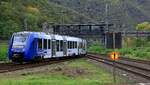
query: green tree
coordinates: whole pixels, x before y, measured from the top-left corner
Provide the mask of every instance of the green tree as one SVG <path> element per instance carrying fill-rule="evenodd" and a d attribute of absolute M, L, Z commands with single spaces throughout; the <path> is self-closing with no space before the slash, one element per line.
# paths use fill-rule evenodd
<path fill-rule="evenodd" d="M 150 23 L 148 22 L 145 22 L 138 24 L 136 27 L 137 30 L 143 30 L 150 31 Z"/>

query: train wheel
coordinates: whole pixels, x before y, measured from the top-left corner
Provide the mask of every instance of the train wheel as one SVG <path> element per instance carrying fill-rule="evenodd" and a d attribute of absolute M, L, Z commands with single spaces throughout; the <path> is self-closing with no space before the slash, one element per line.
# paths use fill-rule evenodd
<path fill-rule="evenodd" d="M 23 64 L 23 60 L 24 60 L 22 56 L 20 55 L 14 55 L 12 59 L 12 62 L 16 63 Z"/>
<path fill-rule="evenodd" d="M 36 63 L 40 63 L 38 62 L 42 61 L 43 58 L 40 56 L 36 57 L 30 62 Z"/>

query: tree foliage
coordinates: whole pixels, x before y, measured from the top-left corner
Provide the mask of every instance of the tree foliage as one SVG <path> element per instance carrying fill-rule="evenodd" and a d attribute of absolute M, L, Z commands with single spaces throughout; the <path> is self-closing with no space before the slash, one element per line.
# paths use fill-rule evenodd
<path fill-rule="evenodd" d="M 50 1 L 48 0 L 1 0 L 0 3 L 0 36 L 1 34 L 0 39 L 5 39 L 9 38 L 12 34 L 12 33 L 17 31 L 21 31 L 25 30 L 25 22 L 27 25 L 28 31 L 42 31 L 42 25 L 44 22 L 53 23 L 62 23 L 63 20 L 63 23 L 67 23 L 75 21 L 78 18 L 73 18 L 73 15 L 77 16 L 78 15 L 70 11 L 67 13 L 60 13 L 61 11 L 65 11 L 69 9 L 67 9 L 62 7 L 56 4 L 48 2 Z M 63 19 L 62 21 L 62 17 L 63 15 Z"/>
<path fill-rule="evenodd" d="M 138 30 L 143 30 L 150 31 L 150 23 L 148 22 L 145 22 L 138 24 L 136 28 Z"/>

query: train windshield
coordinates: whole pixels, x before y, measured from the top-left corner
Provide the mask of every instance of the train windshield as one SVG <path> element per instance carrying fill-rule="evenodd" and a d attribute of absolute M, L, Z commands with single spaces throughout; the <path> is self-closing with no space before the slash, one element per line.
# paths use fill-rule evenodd
<path fill-rule="evenodd" d="M 14 35 L 13 46 L 15 48 L 23 48 L 25 46 L 28 36 L 28 34 L 16 34 Z"/>

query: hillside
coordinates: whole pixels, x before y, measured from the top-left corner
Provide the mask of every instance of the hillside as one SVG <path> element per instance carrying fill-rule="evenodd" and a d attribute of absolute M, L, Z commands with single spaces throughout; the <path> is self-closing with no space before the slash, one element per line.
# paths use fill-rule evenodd
<path fill-rule="evenodd" d="M 49 0 L 1 0 L 0 3 L 0 36 L 1 34 L 0 39 L 4 39 L 9 38 L 12 34 L 13 32 L 17 31 L 21 31 L 25 30 L 26 25 L 27 26 L 27 30 L 32 31 L 42 31 L 42 25 L 44 22 L 53 23 L 63 24 L 66 23 L 86 23 L 86 21 L 93 22 L 92 19 L 89 18 L 73 10 L 57 4 L 50 2 L 47 1 Z"/>
<path fill-rule="evenodd" d="M 103 21 L 105 21 L 106 17 L 105 13 L 106 3 L 108 4 L 108 18 L 109 22 L 115 23 L 117 27 L 115 27 L 119 29 L 117 30 L 134 30 L 136 25 L 139 23 L 146 21 L 150 21 L 150 14 L 149 16 L 150 10 L 150 5 L 149 7 L 150 1 L 148 0 L 48 0 L 51 2 L 57 3 L 57 4 L 65 6 L 73 9 L 81 13 L 85 14 L 89 17 L 92 18 L 98 22 Z M 119 26 L 122 25 L 123 27 Z"/>
<path fill-rule="evenodd" d="M 53 23 L 65 24 L 65 23 L 69 24 L 70 23 L 74 24 L 77 23 L 98 23 L 102 21 L 106 21 L 106 17 L 110 23 L 112 23 L 116 24 L 116 28 L 115 26 L 114 29 L 121 30 L 126 30 L 130 31 L 135 29 L 135 26 L 139 23 L 146 21 L 150 21 L 150 14 L 149 16 L 150 10 L 150 5 L 149 7 L 150 1 L 148 0 L 1 0 L 0 3 L 0 36 L 1 39 L 9 38 L 13 32 L 25 30 L 26 24 L 27 26 L 29 31 L 42 31 L 42 25 L 44 22 Z M 105 14 L 106 2 L 108 5 L 108 16 L 107 18 Z"/>

